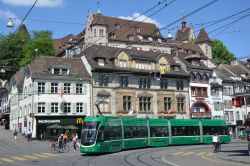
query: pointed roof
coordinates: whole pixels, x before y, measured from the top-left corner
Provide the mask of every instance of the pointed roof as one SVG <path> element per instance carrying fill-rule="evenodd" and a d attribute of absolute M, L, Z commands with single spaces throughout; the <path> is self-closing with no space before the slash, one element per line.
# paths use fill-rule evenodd
<path fill-rule="evenodd" d="M 204 28 L 202 28 L 199 33 L 198 37 L 197 37 L 195 42 L 198 43 L 207 42 L 211 43 L 211 41 L 206 32 Z"/>
<path fill-rule="evenodd" d="M 19 28 L 17 32 L 17 33 L 21 33 L 26 34 L 29 36 L 29 33 L 25 24 L 22 24 Z"/>

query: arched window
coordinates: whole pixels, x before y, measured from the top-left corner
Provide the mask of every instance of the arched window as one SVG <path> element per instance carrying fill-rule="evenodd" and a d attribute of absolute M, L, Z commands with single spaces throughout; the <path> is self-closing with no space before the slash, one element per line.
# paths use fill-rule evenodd
<path fill-rule="evenodd" d="M 194 73 L 191 73 L 190 75 L 192 83 L 193 82 L 195 81 L 195 77 Z"/>
<path fill-rule="evenodd" d="M 196 76 L 196 82 L 201 82 L 201 77 L 200 73 L 197 73 Z"/>
<path fill-rule="evenodd" d="M 202 77 L 202 82 L 207 83 L 208 82 L 208 78 L 206 74 L 203 74 Z"/>

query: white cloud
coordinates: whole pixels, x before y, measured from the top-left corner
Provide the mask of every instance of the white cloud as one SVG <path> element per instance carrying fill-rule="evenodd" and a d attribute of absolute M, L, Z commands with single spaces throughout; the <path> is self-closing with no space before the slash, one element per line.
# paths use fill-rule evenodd
<path fill-rule="evenodd" d="M 14 18 L 14 23 L 15 25 L 19 25 L 21 22 L 21 20 L 17 18 L 17 17 L 14 13 L 9 10 L 5 10 L 5 11 L 0 9 L 0 19 L 6 20 L 6 24 L 7 24 L 7 20 L 10 18 Z"/>
<path fill-rule="evenodd" d="M 36 4 L 36 7 L 57 7 L 63 5 L 63 0 L 38 0 Z M 34 4 L 35 0 L 0 0 L 2 2 L 6 4 L 12 5 L 15 6 L 30 6 Z"/>
<path fill-rule="evenodd" d="M 119 18 L 131 20 L 135 19 L 135 21 L 141 21 L 145 22 L 152 23 L 156 24 L 157 28 L 158 26 L 159 28 L 164 26 L 155 19 L 149 18 L 147 16 L 143 15 L 139 14 L 141 13 L 136 12 L 134 13 L 133 13 L 132 17 L 130 16 L 120 16 Z"/>

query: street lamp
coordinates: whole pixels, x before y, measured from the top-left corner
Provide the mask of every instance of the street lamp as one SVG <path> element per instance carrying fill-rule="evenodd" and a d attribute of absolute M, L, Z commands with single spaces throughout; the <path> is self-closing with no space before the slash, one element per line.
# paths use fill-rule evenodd
<path fill-rule="evenodd" d="M 14 26 L 14 22 L 13 21 L 17 18 L 9 18 L 9 19 L 6 26 L 9 28 L 13 28 Z"/>

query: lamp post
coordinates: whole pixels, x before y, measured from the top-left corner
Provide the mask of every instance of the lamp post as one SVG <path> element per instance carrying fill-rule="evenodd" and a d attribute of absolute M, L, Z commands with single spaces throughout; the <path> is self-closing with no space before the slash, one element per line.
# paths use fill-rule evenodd
<path fill-rule="evenodd" d="M 17 18 L 9 18 L 9 19 L 6 26 L 9 28 L 13 28 L 14 26 L 14 20 Z"/>

